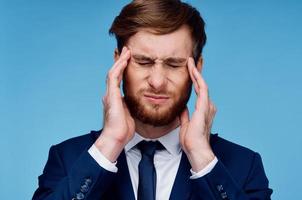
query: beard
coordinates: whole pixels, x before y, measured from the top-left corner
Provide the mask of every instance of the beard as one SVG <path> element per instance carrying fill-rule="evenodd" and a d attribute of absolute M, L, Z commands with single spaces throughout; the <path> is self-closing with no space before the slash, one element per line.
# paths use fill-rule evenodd
<path fill-rule="evenodd" d="M 170 92 L 166 90 L 155 91 L 151 88 L 141 89 L 135 94 L 133 90 L 132 91 L 133 86 L 129 85 L 128 78 L 125 72 L 124 74 L 123 83 L 123 87 L 124 99 L 127 106 L 131 115 L 135 118 L 144 123 L 157 127 L 167 125 L 173 122 L 181 113 L 186 107 L 188 101 L 190 97 L 192 89 L 192 81 L 188 80 L 180 89 L 179 91 L 175 92 Z M 149 104 L 144 104 L 140 98 L 142 98 L 145 92 L 158 95 L 168 95 L 172 99 L 172 103 L 168 105 Z"/>

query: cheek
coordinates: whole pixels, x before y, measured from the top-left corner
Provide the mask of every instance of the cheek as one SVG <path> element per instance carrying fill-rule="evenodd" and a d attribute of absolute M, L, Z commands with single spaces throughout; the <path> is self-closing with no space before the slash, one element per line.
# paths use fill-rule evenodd
<path fill-rule="evenodd" d="M 189 74 L 187 69 L 183 69 L 181 70 L 175 71 L 169 74 L 169 80 L 174 86 L 175 84 L 175 87 L 179 89 L 180 88 L 184 87 L 184 85 L 186 85 L 190 80 Z"/>
<path fill-rule="evenodd" d="M 131 74 L 135 77 L 137 78 L 135 79 L 144 79 L 150 74 L 151 70 L 151 68 L 138 66 L 139 65 L 134 64 L 134 65 L 129 66 L 129 74 Z"/>
<path fill-rule="evenodd" d="M 130 89 L 133 91 L 135 91 L 142 87 L 142 86 L 144 83 L 145 77 L 147 76 L 145 72 L 141 70 L 134 66 L 129 66 L 125 69 L 124 76 L 124 80 L 127 81 L 127 86 L 132 88 Z"/>

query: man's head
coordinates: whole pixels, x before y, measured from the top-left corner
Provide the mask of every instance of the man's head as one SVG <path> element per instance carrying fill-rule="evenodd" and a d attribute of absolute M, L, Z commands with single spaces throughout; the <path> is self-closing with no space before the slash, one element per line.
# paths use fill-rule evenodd
<path fill-rule="evenodd" d="M 191 33 L 192 40 L 194 45 L 192 49 L 193 57 L 196 63 L 200 56 L 203 48 L 206 42 L 205 23 L 197 9 L 186 3 L 182 2 L 179 0 L 134 0 L 123 8 L 119 15 L 115 19 L 108 33 L 115 35 L 119 52 L 121 52 L 122 47 L 128 42 L 129 38 L 142 29 L 148 28 L 155 34 L 161 35 L 170 33 L 178 29 L 183 25 L 187 25 Z"/>
<path fill-rule="evenodd" d="M 181 112 L 185 108 L 190 96 L 192 85 L 187 68 L 187 61 L 189 57 L 193 57 L 195 61 L 199 60 L 198 65 L 201 69 L 201 52 L 206 40 L 206 36 L 204 30 L 204 23 L 197 10 L 189 5 L 176 0 L 149 0 L 145 1 L 141 0 L 136 0 L 124 7 L 119 16 L 118 15 L 111 26 L 110 33 L 115 34 L 117 40 L 118 50 L 115 55 L 117 59 L 123 46 L 127 46 L 131 52 L 131 58 L 124 73 L 123 88 L 126 103 L 132 115 L 136 118 L 144 123 L 156 126 L 162 126 L 171 123 Z"/>

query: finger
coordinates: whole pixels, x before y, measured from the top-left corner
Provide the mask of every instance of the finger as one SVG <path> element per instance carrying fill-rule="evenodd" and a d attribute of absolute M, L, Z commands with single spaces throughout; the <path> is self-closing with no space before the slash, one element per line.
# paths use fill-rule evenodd
<path fill-rule="evenodd" d="M 119 58 L 114 64 L 108 72 L 107 76 L 106 77 L 106 95 L 108 95 L 108 91 L 109 85 L 113 85 L 111 84 L 112 80 L 117 79 L 117 86 L 119 86 L 119 83 L 121 78 L 117 77 L 119 76 L 119 69 L 115 69 L 124 64 L 122 63 L 126 58 L 127 60 L 127 48 L 125 47 L 123 47 Z M 110 80 L 110 83 L 109 82 Z"/>
<path fill-rule="evenodd" d="M 196 67 L 194 63 L 194 60 L 190 57 L 189 56 L 188 63 L 188 69 L 191 80 L 192 80 L 194 89 L 196 94 L 198 95 L 198 91 L 199 91 L 197 82 L 193 74 L 193 68 L 197 68 Z"/>
<path fill-rule="evenodd" d="M 106 105 L 106 96 L 104 96 L 103 95 L 102 100 L 103 105 Z"/>
<path fill-rule="evenodd" d="M 193 68 L 193 75 L 197 83 L 198 87 L 198 94 L 197 101 L 196 105 L 198 109 L 202 108 L 203 109 L 207 109 L 207 108 L 209 104 L 208 101 L 209 103 L 208 87 L 204 80 L 202 76 L 196 68 Z"/>
<path fill-rule="evenodd" d="M 199 93 L 203 93 L 204 95 L 208 96 L 208 87 L 205 81 L 202 76 L 196 68 L 191 69 L 193 70 L 193 75 L 195 79 L 199 89 Z"/>
<path fill-rule="evenodd" d="M 117 60 L 112 67 L 112 69 L 116 68 L 120 63 L 121 62 L 125 59 L 127 59 L 128 55 L 126 54 L 128 54 L 130 50 L 125 46 L 124 46 L 121 53 L 120 54 L 119 58 Z"/>
<path fill-rule="evenodd" d="M 116 90 L 120 88 L 121 81 L 123 76 L 123 73 L 128 64 L 128 60 L 130 57 L 130 51 L 126 51 L 125 54 L 120 57 L 119 61 L 116 62 L 114 67 L 108 72 L 108 83 L 107 81 L 108 89 L 109 89 L 108 93 L 115 92 L 116 92 Z"/>
<path fill-rule="evenodd" d="M 110 77 L 114 77 L 116 78 L 120 76 L 120 72 L 121 68 L 125 67 L 124 66 L 123 64 L 125 61 L 128 62 L 128 60 L 130 57 L 129 53 L 130 54 L 129 50 L 125 47 L 123 47 L 123 49 L 118 59 L 113 65 L 109 71 L 108 74 L 108 78 Z"/>
<path fill-rule="evenodd" d="M 210 102 L 210 106 L 212 115 L 215 115 L 217 111 L 217 108 L 214 103 L 210 100 L 209 100 Z"/>
<path fill-rule="evenodd" d="M 189 57 L 188 62 L 188 68 L 191 80 L 192 80 L 195 91 L 197 94 L 198 88 L 198 86 L 195 78 L 193 74 L 193 68 L 194 68 L 196 67 L 194 61 L 191 57 Z"/>
<path fill-rule="evenodd" d="M 207 117 L 208 118 L 207 121 L 208 130 L 209 134 L 210 134 L 214 118 L 217 110 L 216 107 L 212 101 L 210 99 L 210 111 Z"/>
<path fill-rule="evenodd" d="M 118 78 L 119 82 L 122 80 L 123 73 L 125 69 L 128 65 L 129 60 L 131 56 L 130 53 L 129 49 L 123 56 L 116 67 L 113 72 L 113 75 Z"/>
<path fill-rule="evenodd" d="M 107 97 L 109 92 L 108 89 L 109 91 L 108 87 L 109 89 L 109 80 L 108 75 L 109 71 L 106 76 L 106 86 L 105 90 L 106 88 L 105 95 L 103 95 Z"/>
<path fill-rule="evenodd" d="M 127 48 L 126 46 L 123 46 L 121 53 L 122 56 L 125 52 L 126 52 Z"/>
<path fill-rule="evenodd" d="M 203 90 L 200 89 L 200 83 L 198 83 L 198 76 L 201 77 L 201 75 L 199 71 L 197 69 L 194 63 L 194 62 L 193 58 L 190 57 L 188 61 L 188 63 L 192 78 L 191 78 L 193 81 L 195 91 L 197 96 L 197 100 L 195 106 L 196 111 L 199 113 L 199 111 L 202 111 L 202 113 L 206 112 L 207 113 L 208 108 L 208 104 L 207 99 L 202 92 Z"/>

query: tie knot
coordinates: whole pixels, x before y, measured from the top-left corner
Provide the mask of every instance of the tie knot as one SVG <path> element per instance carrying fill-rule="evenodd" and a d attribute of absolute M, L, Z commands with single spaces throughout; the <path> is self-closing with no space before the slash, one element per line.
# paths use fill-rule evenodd
<path fill-rule="evenodd" d="M 164 148 L 160 142 L 158 141 L 141 141 L 141 142 L 137 144 L 138 149 L 141 151 L 142 156 L 148 156 L 149 158 L 153 158 L 156 150 L 164 149 Z"/>

